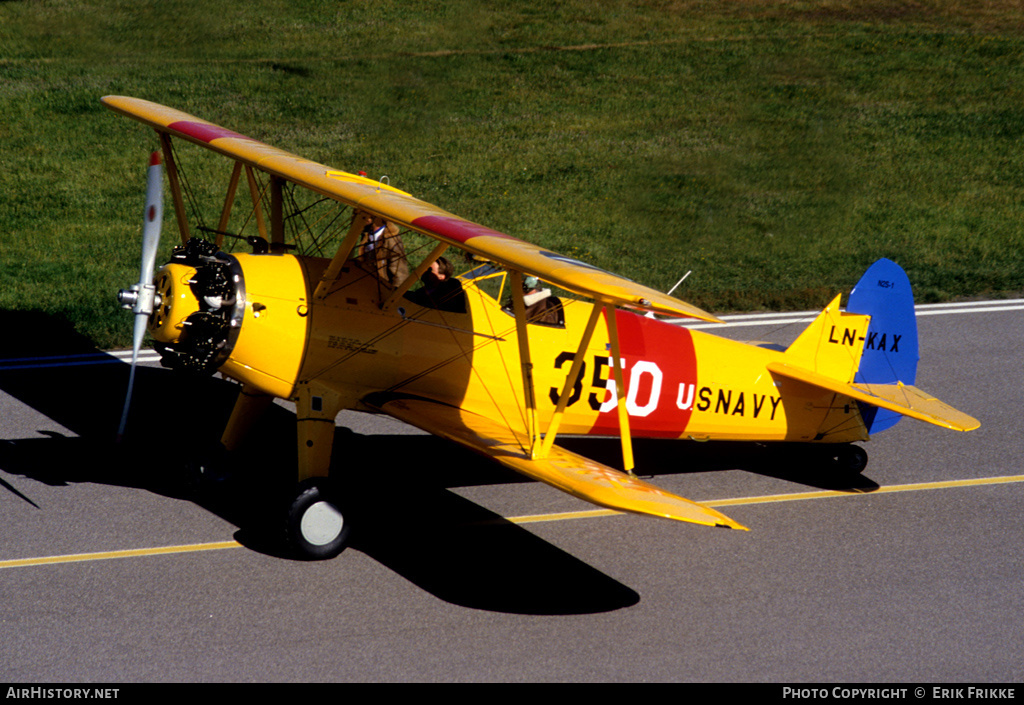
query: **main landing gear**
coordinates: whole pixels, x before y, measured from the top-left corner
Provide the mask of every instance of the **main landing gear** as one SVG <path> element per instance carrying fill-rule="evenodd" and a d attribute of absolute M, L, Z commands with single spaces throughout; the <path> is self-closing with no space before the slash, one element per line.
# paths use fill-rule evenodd
<path fill-rule="evenodd" d="M 833 464 L 836 469 L 844 473 L 862 473 L 866 467 L 868 460 L 868 454 L 862 447 L 852 444 L 837 447 L 831 451 L 831 459 Z"/>
<path fill-rule="evenodd" d="M 329 559 L 338 555 L 348 543 L 351 529 L 329 481 L 325 478 L 311 478 L 299 483 L 287 512 L 286 535 L 289 547 L 300 557 L 311 560 Z"/>

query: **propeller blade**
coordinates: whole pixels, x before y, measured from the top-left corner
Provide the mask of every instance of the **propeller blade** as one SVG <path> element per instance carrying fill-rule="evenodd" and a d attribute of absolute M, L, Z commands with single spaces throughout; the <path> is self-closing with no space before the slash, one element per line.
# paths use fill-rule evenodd
<path fill-rule="evenodd" d="M 159 244 L 163 213 L 162 182 L 162 171 L 161 160 L 159 152 L 152 152 L 147 180 L 146 206 L 144 213 L 144 223 L 142 237 L 142 255 L 140 275 L 140 284 L 152 284 L 155 261 Z"/>
<path fill-rule="evenodd" d="M 153 312 L 155 297 L 155 287 L 153 283 L 156 256 L 159 244 L 163 212 L 162 181 L 162 167 L 159 152 L 152 152 L 147 180 L 147 189 L 142 236 L 142 252 L 139 282 L 128 290 L 121 290 L 117 296 L 123 306 L 132 310 L 134 315 L 133 345 L 128 387 L 117 434 L 117 443 L 123 438 L 131 401 L 139 352 L 144 338 L 149 317 Z"/>

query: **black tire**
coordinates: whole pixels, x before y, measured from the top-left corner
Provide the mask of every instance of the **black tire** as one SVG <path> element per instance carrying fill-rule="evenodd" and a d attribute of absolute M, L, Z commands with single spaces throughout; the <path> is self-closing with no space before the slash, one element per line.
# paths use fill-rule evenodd
<path fill-rule="evenodd" d="M 861 473 L 865 470 L 868 460 L 868 454 L 862 447 L 850 444 L 837 450 L 834 456 L 834 462 L 837 469 L 845 473 Z"/>
<path fill-rule="evenodd" d="M 208 444 L 194 452 L 185 462 L 183 480 L 184 489 L 190 495 L 199 496 L 225 488 L 232 476 L 232 469 L 231 458 L 222 444 L 218 442 Z"/>
<path fill-rule="evenodd" d="M 299 484 L 287 513 L 286 536 L 290 547 L 299 557 L 309 560 L 325 560 L 337 556 L 347 545 L 351 530 L 350 526 L 330 489 L 329 483 L 324 478 L 312 478 Z"/>

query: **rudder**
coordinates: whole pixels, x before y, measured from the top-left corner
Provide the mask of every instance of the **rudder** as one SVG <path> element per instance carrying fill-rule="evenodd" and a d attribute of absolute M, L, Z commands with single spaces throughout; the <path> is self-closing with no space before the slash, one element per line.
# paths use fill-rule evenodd
<path fill-rule="evenodd" d="M 880 259 L 869 268 L 851 291 L 846 311 L 871 316 L 860 364 L 854 380 L 858 384 L 894 384 L 915 385 L 919 356 L 918 335 L 912 288 L 908 277 L 900 266 L 888 259 Z M 902 418 L 901 414 L 860 403 L 862 415 L 869 433 L 876 433 L 892 427 Z"/>

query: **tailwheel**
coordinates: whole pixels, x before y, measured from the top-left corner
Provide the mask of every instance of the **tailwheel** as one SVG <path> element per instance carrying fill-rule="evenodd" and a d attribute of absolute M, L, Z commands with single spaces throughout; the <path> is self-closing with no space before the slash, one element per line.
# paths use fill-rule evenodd
<path fill-rule="evenodd" d="M 862 473 L 866 467 L 868 460 L 868 454 L 862 447 L 851 444 L 838 448 L 833 455 L 833 461 L 837 469 L 843 472 L 854 473 Z"/>
<path fill-rule="evenodd" d="M 320 560 L 334 558 L 347 546 L 351 528 L 330 489 L 330 483 L 324 478 L 312 478 L 299 484 L 288 510 L 286 532 L 289 545 L 296 554 L 305 559 Z"/>

